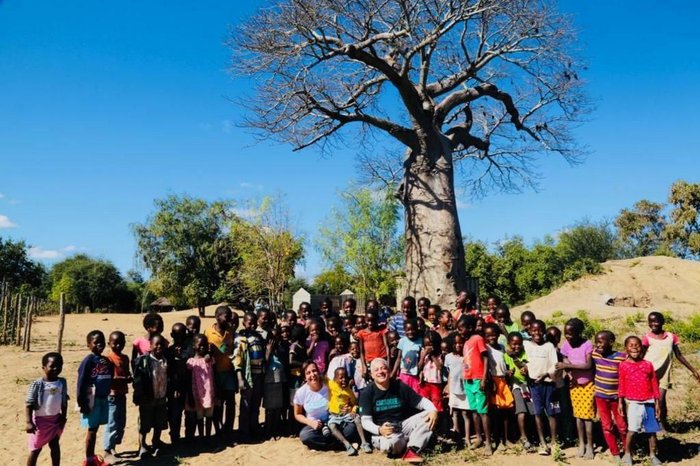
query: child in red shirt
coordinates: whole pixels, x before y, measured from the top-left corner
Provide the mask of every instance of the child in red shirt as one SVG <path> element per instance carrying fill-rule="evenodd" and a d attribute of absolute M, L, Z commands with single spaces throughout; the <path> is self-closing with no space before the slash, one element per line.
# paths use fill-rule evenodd
<path fill-rule="evenodd" d="M 476 332 L 477 318 L 471 315 L 463 315 L 459 320 L 457 326 L 459 334 L 465 339 L 463 354 L 463 369 L 464 389 L 469 405 L 469 410 L 471 411 L 477 439 L 473 447 L 477 449 L 481 444 L 481 432 L 483 426 L 485 451 L 489 456 L 492 452 L 490 430 L 490 420 L 488 414 L 488 409 L 486 393 L 486 388 L 488 373 L 488 351 L 483 337 Z"/>
<path fill-rule="evenodd" d="M 368 327 L 357 332 L 357 339 L 360 345 L 360 359 L 367 368 L 373 359 L 378 358 L 387 359 L 388 353 L 387 328 L 379 326 L 378 314 L 376 310 L 371 309 L 366 311 L 365 317 Z"/>
<path fill-rule="evenodd" d="M 625 348 L 629 358 L 619 364 L 619 377 L 618 396 L 620 401 L 619 412 L 623 414 L 625 404 L 627 409 L 628 431 L 625 441 L 625 454 L 622 460 L 623 465 L 632 465 L 630 447 L 635 433 L 648 433 L 651 464 L 655 466 L 663 464 L 656 456 L 657 443 L 656 434 L 661 428 L 657 419 L 660 417 L 660 395 L 658 382 L 652 363 L 644 360 L 642 354 L 642 340 L 634 335 L 625 339 Z"/>

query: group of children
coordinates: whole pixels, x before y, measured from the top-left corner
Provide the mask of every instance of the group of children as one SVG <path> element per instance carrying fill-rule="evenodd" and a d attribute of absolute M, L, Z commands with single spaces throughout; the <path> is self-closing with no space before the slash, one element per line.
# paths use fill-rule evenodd
<path fill-rule="evenodd" d="M 185 439 L 210 438 L 212 431 L 224 438 L 232 436 L 236 411 L 234 396 L 239 392 L 238 441 L 242 443 L 263 436 L 270 438 L 295 432 L 293 405 L 295 392 L 303 386 L 302 366 L 312 360 L 322 374 L 334 380 L 329 407 L 339 404 L 333 397 L 356 395 L 370 382 L 368 366 L 376 357 L 388 360 L 392 375 L 432 402 L 440 412 L 439 435 L 463 438 L 466 445 L 491 454 L 495 445 L 506 449 L 512 440 L 511 423 L 517 424 L 518 441 L 526 451 L 533 451 L 536 440 L 539 454 L 549 455 L 557 443 L 560 417 L 573 416 L 578 434 L 578 456 L 593 459 L 593 421 L 600 418 L 608 450 L 625 464 L 632 464 L 630 444 L 636 432 L 648 435 L 652 465 L 661 464 L 656 456 L 656 434 L 665 424 L 665 394 L 670 385 L 670 367 L 674 354 L 700 381 L 700 376 L 681 354 L 676 336 L 663 330 L 664 316 L 653 311 L 648 317 L 650 331 L 644 338 L 626 337 L 623 352 L 614 350 L 615 335 L 607 330 L 598 333 L 592 342 L 584 338 L 584 323 L 572 318 L 564 327 L 565 342 L 560 347 L 561 331 L 556 327 L 548 327 L 530 311 L 522 312 L 519 325 L 511 320 L 509 308 L 494 297 L 487 301 L 488 312 L 483 316 L 468 303 L 475 301 L 461 293 L 453 311 L 444 310 L 425 299 L 404 298 L 396 315 L 390 315 L 377 301 L 368 301 L 364 315 L 356 315 L 356 301 L 347 299 L 338 314 L 327 299 L 316 316 L 309 303 L 301 303 L 297 312 L 287 311 L 279 320 L 268 310 L 244 313 L 240 330 L 238 315 L 225 306 L 217 307 L 213 325 L 200 334 L 201 321 L 196 315 L 172 326 L 169 341 L 163 334 L 163 319 L 157 314 L 147 314 L 142 321 L 147 334 L 133 341 L 131 359 L 123 353 L 127 338 L 121 331 L 113 331 L 107 340 L 99 329 L 87 334 L 89 353 L 78 367 L 77 401 L 86 435 L 84 466 L 112 464 L 125 431 L 128 387 L 139 410 L 139 456 L 157 455 L 162 447 L 161 434 L 168 427 L 171 443 L 180 443 L 183 421 Z M 54 466 L 60 463 L 59 437 L 66 421 L 68 393 L 65 379 L 59 377 L 63 363 L 60 353 L 47 353 L 42 360 L 44 377 L 31 383 L 26 405 L 30 456 L 27 464 L 34 465 L 43 446 L 49 445 Z M 104 457 L 94 454 L 98 428 L 106 424 L 103 440 Z M 261 406 L 265 409 L 264 433 L 258 421 Z M 330 413 L 344 418 L 348 411 Z M 533 419 L 537 436 L 530 435 Z M 337 429 L 329 433 L 342 440 Z"/>

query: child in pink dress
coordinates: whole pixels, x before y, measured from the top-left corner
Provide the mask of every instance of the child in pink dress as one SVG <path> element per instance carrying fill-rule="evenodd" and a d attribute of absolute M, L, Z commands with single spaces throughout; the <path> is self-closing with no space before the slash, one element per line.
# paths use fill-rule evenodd
<path fill-rule="evenodd" d="M 196 354 L 187 361 L 187 366 L 192 374 L 192 399 L 188 410 L 195 411 L 197 419 L 197 426 L 200 437 L 204 437 L 205 431 L 204 426 L 206 419 L 206 437 L 210 436 L 213 423 L 213 415 L 215 394 L 214 383 L 214 362 L 209 353 L 209 343 L 207 337 L 201 334 L 197 334 L 193 339 L 193 348 Z"/>

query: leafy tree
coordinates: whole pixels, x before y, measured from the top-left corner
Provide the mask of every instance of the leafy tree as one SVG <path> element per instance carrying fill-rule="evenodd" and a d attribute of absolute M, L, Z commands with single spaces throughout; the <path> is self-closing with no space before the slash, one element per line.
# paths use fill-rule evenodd
<path fill-rule="evenodd" d="M 256 82 L 256 92 L 245 100 L 253 113 L 247 122 L 264 136 L 289 143 L 297 150 L 316 145 L 327 149 L 347 135 L 360 145 L 376 147 L 375 135 L 392 142 L 388 151 L 398 156 L 380 159 L 366 157 L 366 171 L 398 188 L 397 195 L 404 210 L 405 264 L 407 289 L 416 295 L 443 296 L 444 305 L 465 284 L 465 257 L 455 195 L 455 166 L 459 165 L 476 190 L 491 186 L 512 191 L 532 182 L 534 156 L 544 153 L 555 153 L 571 159 L 579 154 L 569 129 L 589 109 L 578 76 L 582 66 L 571 53 L 575 38 L 568 18 L 555 11 L 554 2 L 526 2 L 513 0 L 461 1 L 403 0 L 277 0 L 255 14 L 233 34 L 234 70 Z M 349 133 L 352 126 L 363 128 L 359 138 Z"/>
<path fill-rule="evenodd" d="M 5 282 L 12 288 L 26 287 L 35 291 L 43 292 L 46 285 L 47 273 L 45 268 L 40 264 L 31 260 L 28 254 L 28 247 L 25 242 L 8 239 L 4 240 L 0 236 L 0 284 Z"/>
<path fill-rule="evenodd" d="M 291 229 L 286 207 L 282 204 L 280 199 L 265 198 L 257 209 L 251 209 L 255 212 L 247 219 L 234 219 L 229 237 L 237 243 L 240 253 L 241 263 L 237 271 L 238 277 L 250 296 L 260 296 L 264 294 L 271 305 L 282 305 L 284 289 L 290 279 L 294 277 L 294 268 L 303 257 L 303 239 L 296 237 Z"/>
<path fill-rule="evenodd" d="M 588 258 L 596 262 L 601 263 L 616 257 L 617 253 L 616 248 L 616 237 L 615 233 L 608 222 L 602 222 L 596 223 L 586 220 L 566 229 L 559 234 L 557 248 L 558 252 L 564 263 L 573 263 L 579 260 Z"/>
<path fill-rule="evenodd" d="M 204 315 L 204 309 L 220 291 L 228 286 L 229 272 L 235 269 L 239 262 L 238 254 L 227 227 L 232 216 L 230 212 L 231 204 L 221 201 L 211 202 L 186 196 L 171 195 L 163 199 L 155 201 L 155 211 L 144 224 L 136 224 L 132 226 L 137 242 L 137 256 L 151 273 L 153 289 L 156 293 L 167 296 L 176 304 L 183 305 L 194 304 L 198 306 L 200 315 Z"/>
<path fill-rule="evenodd" d="M 84 254 L 78 254 L 55 264 L 52 268 L 50 274 L 52 286 L 51 295 L 53 300 L 58 301 L 62 292 L 66 294 L 66 302 L 74 305 L 76 309 L 87 307 L 92 311 L 102 308 L 114 306 L 124 300 L 124 296 L 127 289 L 124 281 L 116 267 L 109 261 L 92 258 Z"/>
<path fill-rule="evenodd" d="M 401 247 L 397 231 L 398 215 L 398 204 L 388 191 L 378 194 L 368 189 L 355 189 L 340 193 L 341 209 L 334 209 L 330 217 L 319 230 L 318 246 L 325 261 L 335 270 L 344 270 L 353 277 L 355 285 L 353 291 L 359 296 L 365 298 L 375 298 L 393 294 L 396 288 L 396 275 L 401 263 Z"/>
<path fill-rule="evenodd" d="M 485 302 L 488 296 L 496 294 L 500 295 L 496 285 L 497 279 L 495 272 L 495 263 L 497 259 L 489 250 L 487 245 L 483 242 L 479 241 L 471 241 L 469 240 L 465 242 L 465 253 L 467 276 L 479 278 L 479 285 L 481 302 Z"/>
<path fill-rule="evenodd" d="M 347 289 L 353 289 L 354 285 L 354 278 L 341 266 L 343 265 L 336 264 L 333 268 L 325 270 L 316 275 L 312 284 L 310 291 L 315 294 L 338 295 Z"/>
<path fill-rule="evenodd" d="M 670 222 L 666 227 L 665 236 L 679 256 L 696 258 L 700 257 L 700 184 L 693 184 L 680 180 L 672 185 L 669 200 L 672 207 L 670 214 Z"/>
<path fill-rule="evenodd" d="M 623 209 L 615 220 L 618 236 L 621 243 L 621 253 L 625 257 L 650 256 L 664 249 L 664 231 L 666 227 L 667 221 L 663 211 L 665 207 L 662 203 L 656 203 L 646 200 L 641 200 L 634 204 L 633 209 Z"/>

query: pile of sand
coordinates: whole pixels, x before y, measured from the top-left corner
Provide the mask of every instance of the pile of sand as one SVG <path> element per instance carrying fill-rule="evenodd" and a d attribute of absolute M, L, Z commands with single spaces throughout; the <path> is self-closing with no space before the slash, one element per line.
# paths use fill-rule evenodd
<path fill-rule="evenodd" d="M 667 257 L 644 257 L 634 259 L 610 261 L 602 264 L 602 274 L 590 275 L 564 285 L 550 294 L 515 308 L 515 315 L 526 309 L 531 309 L 539 316 L 547 317 L 557 310 L 567 315 L 572 315 L 579 310 L 586 310 L 592 317 L 607 318 L 641 312 L 645 314 L 653 310 L 658 310 L 682 317 L 700 311 L 700 262 Z"/>

